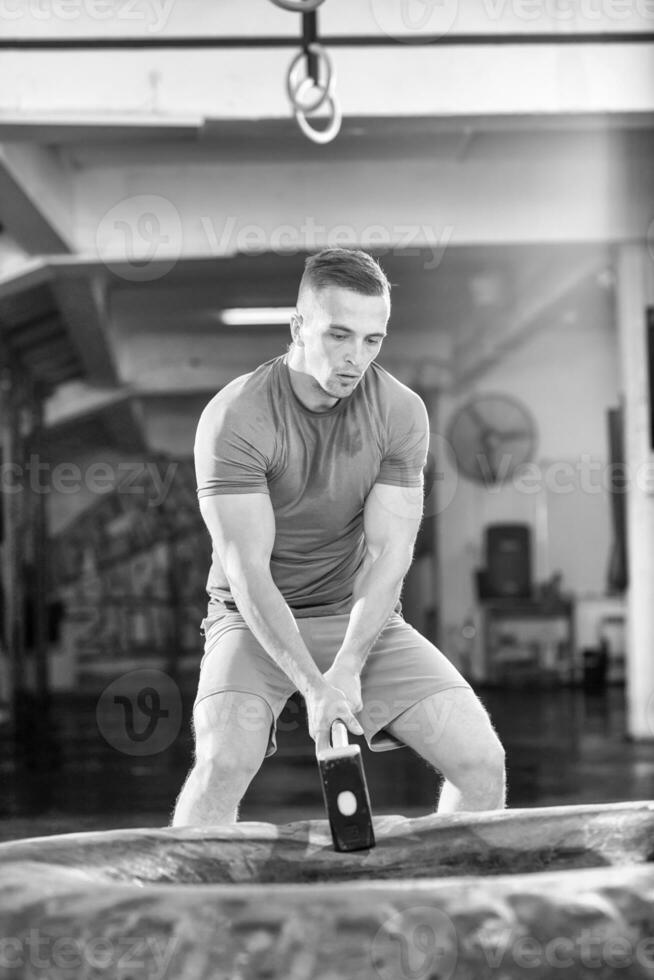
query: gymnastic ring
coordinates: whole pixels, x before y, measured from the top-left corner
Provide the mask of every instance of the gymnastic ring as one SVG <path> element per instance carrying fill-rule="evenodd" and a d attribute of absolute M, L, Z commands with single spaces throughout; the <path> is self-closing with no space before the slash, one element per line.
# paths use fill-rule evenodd
<path fill-rule="evenodd" d="M 322 130 L 316 129 L 311 126 L 307 120 L 306 115 L 303 111 L 296 109 L 294 111 L 296 120 L 302 132 L 313 142 L 317 144 L 326 144 L 332 141 L 337 135 L 340 130 L 342 119 L 342 114 L 340 106 L 334 93 L 328 92 L 328 99 L 332 112 L 332 119 L 326 129 Z M 306 78 L 299 88 L 306 82 L 311 80 Z"/>
<path fill-rule="evenodd" d="M 327 75 L 324 85 L 319 85 L 307 76 L 295 84 L 293 80 L 293 75 L 301 60 L 308 53 L 303 49 L 298 52 L 289 65 L 286 82 L 288 98 L 294 110 L 298 110 L 304 113 L 316 112 L 325 102 L 329 96 L 335 80 L 333 65 L 332 59 L 326 49 L 318 43 L 313 43 L 308 46 L 308 51 L 322 59 Z M 300 90 L 306 81 L 311 81 L 312 85 L 319 89 L 319 96 L 313 103 L 299 103 L 298 96 Z"/>
<path fill-rule="evenodd" d="M 288 98 L 294 110 L 298 110 L 305 113 L 315 112 L 325 103 L 332 89 L 335 79 L 333 65 L 330 55 L 324 47 L 317 43 L 313 43 L 308 46 L 308 51 L 317 56 L 324 63 L 327 75 L 324 85 L 319 85 L 307 76 L 295 84 L 293 80 L 293 75 L 302 58 L 307 54 L 306 50 L 300 50 L 290 63 L 288 70 L 286 82 Z M 320 93 L 317 99 L 311 103 L 301 103 L 298 99 L 300 90 L 306 81 L 311 81 L 312 85 L 318 88 Z"/>
<path fill-rule="evenodd" d="M 272 3 L 276 6 L 287 11 L 301 13 L 310 13 L 318 9 L 325 0 L 272 0 Z"/>

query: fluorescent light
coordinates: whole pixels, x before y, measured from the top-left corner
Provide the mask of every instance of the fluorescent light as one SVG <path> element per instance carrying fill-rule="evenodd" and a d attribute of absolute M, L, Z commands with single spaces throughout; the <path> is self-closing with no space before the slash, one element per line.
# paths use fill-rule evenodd
<path fill-rule="evenodd" d="M 255 308 L 231 308 L 220 311 L 217 316 L 221 323 L 230 326 L 282 325 L 289 325 L 291 317 L 295 312 L 295 307 L 257 307 Z"/>

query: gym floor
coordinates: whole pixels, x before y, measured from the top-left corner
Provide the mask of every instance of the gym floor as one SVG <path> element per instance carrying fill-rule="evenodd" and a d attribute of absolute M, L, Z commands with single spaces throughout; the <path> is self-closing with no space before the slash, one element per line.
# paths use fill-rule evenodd
<path fill-rule="evenodd" d="M 99 733 L 96 699 L 54 699 L 46 725 L 27 728 L 19 750 L 4 740 L 0 761 L 4 790 L 0 804 L 0 840 L 97 829 L 167 826 L 176 796 L 191 763 L 190 700 L 185 704 L 180 734 L 165 751 L 136 758 L 112 748 Z M 488 689 L 479 691 L 507 750 L 510 806 L 515 807 L 646 799 L 654 796 L 654 746 L 626 739 L 624 690 L 619 686 L 592 693 L 577 689 L 534 690 L 522 689 Z M 250 788 L 241 808 L 241 819 L 280 823 L 324 816 L 315 758 L 304 726 L 293 723 L 280 726 L 277 754 L 266 760 Z M 432 811 L 436 794 L 436 775 L 408 749 L 381 754 L 363 753 L 374 812 L 419 816 Z"/>

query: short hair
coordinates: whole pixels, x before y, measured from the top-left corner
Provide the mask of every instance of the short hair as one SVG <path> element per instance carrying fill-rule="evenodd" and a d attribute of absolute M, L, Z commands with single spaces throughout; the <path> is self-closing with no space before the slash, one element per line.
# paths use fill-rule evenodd
<path fill-rule="evenodd" d="M 373 257 L 363 250 L 332 247 L 324 249 L 306 259 L 304 271 L 299 288 L 299 296 L 305 288 L 311 288 L 317 292 L 330 286 L 341 287 L 366 296 L 385 296 L 390 304 L 390 284 L 381 266 Z"/>

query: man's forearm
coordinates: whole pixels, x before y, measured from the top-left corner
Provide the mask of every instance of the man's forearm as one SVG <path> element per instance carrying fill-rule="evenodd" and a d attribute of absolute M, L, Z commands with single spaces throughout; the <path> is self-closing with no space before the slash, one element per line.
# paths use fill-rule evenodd
<path fill-rule="evenodd" d="M 342 664 L 357 673 L 362 669 L 369 652 L 393 611 L 400 594 L 404 578 L 410 565 L 410 559 L 402 560 L 383 554 L 377 558 L 366 563 L 356 579 L 353 591 L 353 606 L 345 636 L 335 659 L 335 664 Z"/>
<path fill-rule="evenodd" d="M 239 611 L 253 634 L 265 650 L 296 686 L 302 694 L 320 684 L 323 678 L 303 640 L 291 611 L 274 582 L 268 570 L 248 570 L 244 569 L 230 576 L 230 587 Z"/>

